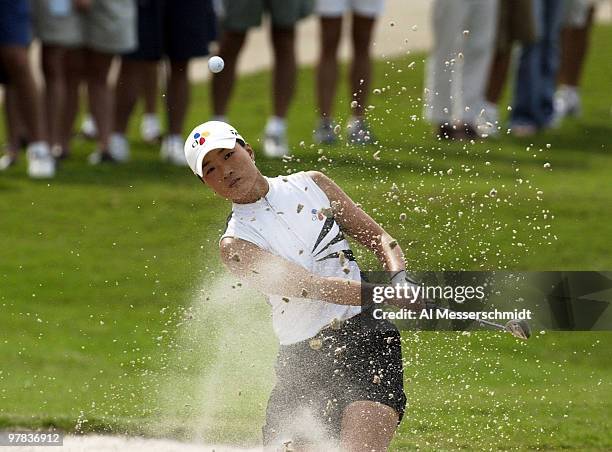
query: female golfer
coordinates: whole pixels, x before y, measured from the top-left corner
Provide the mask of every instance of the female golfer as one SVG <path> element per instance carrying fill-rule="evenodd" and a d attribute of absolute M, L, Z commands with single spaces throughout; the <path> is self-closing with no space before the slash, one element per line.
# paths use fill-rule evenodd
<path fill-rule="evenodd" d="M 221 259 L 231 272 L 267 295 L 271 306 L 273 327 L 280 343 L 276 369 L 276 384 L 269 398 L 263 432 L 264 447 L 272 448 L 291 442 L 294 450 L 325 439 L 337 442 L 342 450 L 359 451 L 381 451 L 386 450 L 403 415 L 406 402 L 404 391 L 400 335 L 392 323 L 374 319 L 367 307 L 362 305 L 360 272 L 345 236 L 350 236 L 373 251 L 389 272 L 396 272 L 393 282 L 404 277 L 405 261 L 400 247 L 375 221 L 362 210 L 330 179 L 320 172 L 312 171 L 271 178 L 262 175 L 255 164 L 253 150 L 231 125 L 211 120 L 195 128 L 185 142 L 185 155 L 190 167 L 200 180 L 232 203 L 232 211 L 220 241 Z"/>

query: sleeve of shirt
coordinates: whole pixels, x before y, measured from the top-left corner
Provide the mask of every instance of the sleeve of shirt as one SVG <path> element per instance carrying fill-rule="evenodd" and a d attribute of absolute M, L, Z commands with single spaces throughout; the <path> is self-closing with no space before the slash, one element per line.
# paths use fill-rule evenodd
<path fill-rule="evenodd" d="M 220 238 L 219 242 L 226 237 L 231 237 L 241 239 L 250 242 L 264 250 L 269 250 L 269 246 L 263 237 L 253 228 L 241 221 L 237 219 L 232 215 L 228 220 L 226 229 Z"/>

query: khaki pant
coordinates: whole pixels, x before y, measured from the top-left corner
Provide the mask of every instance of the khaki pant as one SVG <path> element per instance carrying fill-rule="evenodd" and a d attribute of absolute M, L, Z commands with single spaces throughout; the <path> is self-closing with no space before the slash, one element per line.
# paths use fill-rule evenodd
<path fill-rule="evenodd" d="M 136 49 L 137 43 L 136 16 L 136 6 L 134 0 L 94 0 L 91 9 L 85 12 L 79 12 L 71 8 L 60 14 L 55 13 L 51 5 L 51 0 L 32 0 L 34 30 L 36 35 L 44 44 L 75 48 L 83 47 L 107 53 L 116 54 L 125 53 Z"/>
<path fill-rule="evenodd" d="M 498 17 L 498 0 L 435 0 L 433 6 L 433 23 L 434 45 L 427 62 L 427 85 L 428 91 L 425 108 L 425 117 L 435 124 L 450 123 L 455 120 L 472 124 L 484 105 L 484 93 L 494 50 L 495 34 Z"/>

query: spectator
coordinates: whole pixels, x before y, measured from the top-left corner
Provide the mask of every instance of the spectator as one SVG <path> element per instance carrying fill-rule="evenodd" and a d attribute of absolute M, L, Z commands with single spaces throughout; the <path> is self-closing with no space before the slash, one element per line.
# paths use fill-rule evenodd
<path fill-rule="evenodd" d="M 497 29 L 496 50 L 491 67 L 487 87 L 484 120 L 478 124 L 479 133 L 491 136 L 497 135 L 500 128 L 500 122 L 498 105 L 505 85 L 510 64 L 512 49 L 515 42 L 522 44 L 528 44 L 535 41 L 535 29 L 532 0 L 500 0 L 498 25 Z"/>
<path fill-rule="evenodd" d="M 64 104 L 66 96 L 66 88 L 64 62 L 66 53 L 65 36 L 74 33 L 74 24 L 69 23 L 67 19 L 71 10 L 70 1 L 62 1 L 32 0 L 34 33 L 41 43 L 41 55 L 42 69 L 45 85 L 44 98 L 46 127 L 49 135 L 49 141 L 54 157 L 61 159 L 68 155 L 68 139 L 62 136 Z"/>
<path fill-rule="evenodd" d="M 145 142 L 150 144 L 158 142 L 161 138 L 161 125 L 157 113 L 157 100 L 159 84 L 158 81 L 158 64 L 151 62 L 142 68 L 140 75 L 140 82 L 138 87 L 141 96 L 144 101 L 144 112 L 141 120 L 140 129 L 141 137 Z M 84 117 L 80 129 L 81 133 L 86 139 L 95 140 L 97 136 L 97 128 L 91 114 L 87 113 Z M 122 66 L 129 64 L 127 60 L 122 60 Z"/>
<path fill-rule="evenodd" d="M 0 0 L 0 65 L 6 73 L 6 78 L 19 102 L 20 109 L 30 142 L 27 148 L 28 168 L 29 176 L 35 178 L 46 178 L 53 177 L 55 173 L 55 163 L 48 144 L 43 118 L 40 94 L 35 82 L 28 57 L 28 47 L 31 39 L 29 0 Z M 3 166 L 10 167 L 11 156 L 7 153 Z M 15 129 L 9 133 L 16 134 Z"/>
<path fill-rule="evenodd" d="M 223 31 L 221 38 L 219 54 L 225 61 L 225 69 L 213 77 L 212 86 L 213 110 L 215 119 L 225 121 L 227 108 L 235 80 L 236 64 L 241 49 L 245 41 L 248 29 L 260 25 L 264 10 L 270 15 L 272 24 L 272 42 L 274 55 L 273 86 L 273 115 L 269 118 L 266 126 L 263 150 L 265 155 L 272 157 L 281 157 L 288 154 L 286 115 L 294 93 L 296 75 L 295 40 L 295 24 L 312 12 L 312 0 L 223 0 L 218 2 L 220 20 Z"/>
<path fill-rule="evenodd" d="M 157 111 L 157 100 L 159 92 L 159 78 L 158 74 L 159 68 L 159 64 L 151 64 L 141 73 L 141 97 L 144 103 L 144 111 L 140 125 L 140 133 L 142 140 L 149 144 L 159 142 L 162 137 L 162 130 Z"/>
<path fill-rule="evenodd" d="M 94 165 L 104 161 L 123 161 L 127 156 L 110 152 L 109 141 L 113 115 L 113 93 L 108 82 L 108 77 L 113 57 L 117 54 L 132 50 L 136 47 L 135 14 L 135 5 L 133 0 L 86 0 L 58 1 L 34 0 L 37 13 L 37 31 L 45 47 L 49 50 L 45 75 L 51 90 L 47 97 L 49 116 L 54 115 L 60 117 L 56 139 L 63 155 L 67 152 L 79 106 L 79 88 L 82 80 L 86 82 L 90 110 L 97 128 L 97 150 L 89 156 L 89 162 Z"/>
<path fill-rule="evenodd" d="M 553 121 L 555 125 L 559 124 L 564 117 L 580 115 L 581 105 L 579 89 L 583 66 L 588 50 L 590 33 L 592 26 L 597 0 L 567 0 L 567 4 L 561 37 L 561 48 L 560 67 L 557 82 L 558 86 L 554 98 L 554 117 Z"/>
<path fill-rule="evenodd" d="M 479 113 L 484 106 L 484 92 L 493 54 L 498 5 L 498 0 L 435 0 L 433 6 L 433 22 L 434 46 L 427 63 L 427 85 L 426 118 L 436 126 L 437 134 L 442 138 L 453 138 L 457 139 L 478 137 L 477 123 Z"/>
<path fill-rule="evenodd" d="M 530 136 L 540 130 L 551 126 L 553 119 L 553 99 L 559 62 L 559 37 L 564 8 L 564 2 L 559 0 L 535 0 L 533 4 L 536 29 L 536 42 L 522 46 L 514 94 L 514 101 L 511 119 L 511 127 L 513 135 L 521 137 Z"/>
<path fill-rule="evenodd" d="M 163 160 L 182 166 L 187 164 L 184 156 L 182 130 L 189 103 L 190 87 L 188 77 L 189 62 L 193 57 L 207 56 L 209 43 L 216 37 L 216 21 L 211 0 L 184 0 L 179 2 L 167 0 L 140 0 L 138 6 L 138 22 L 139 48 L 134 52 L 124 56 L 117 89 L 116 119 L 110 147 L 121 155 L 129 153 L 129 146 L 125 136 L 131 113 L 140 93 L 144 90 L 149 92 L 148 97 L 153 97 L 153 105 L 156 97 L 150 95 L 156 88 L 157 81 L 156 74 L 159 61 L 166 56 L 169 61 L 169 71 L 166 101 L 169 134 L 163 140 L 160 153 Z M 155 130 L 156 115 L 144 116 L 142 130 L 150 137 L 159 131 L 159 127 Z"/>
<path fill-rule="evenodd" d="M 364 116 L 371 75 L 370 47 L 373 29 L 377 18 L 383 10 L 385 0 L 317 0 L 315 10 L 320 17 L 321 43 L 320 57 L 317 69 L 317 100 L 321 118 L 313 136 L 316 143 L 332 144 L 337 140 L 332 117 L 332 107 L 335 96 L 338 76 L 337 52 L 342 30 L 343 16 L 347 11 L 352 11 L 352 37 L 353 55 L 350 72 L 351 106 L 352 115 L 348 124 L 348 142 L 363 144 L 373 141 L 372 136 Z"/>

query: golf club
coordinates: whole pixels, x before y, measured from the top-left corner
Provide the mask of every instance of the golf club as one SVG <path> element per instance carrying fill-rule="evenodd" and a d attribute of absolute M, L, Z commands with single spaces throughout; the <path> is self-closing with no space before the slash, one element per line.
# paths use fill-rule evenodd
<path fill-rule="evenodd" d="M 504 325 L 481 319 L 476 319 L 475 321 L 482 325 L 488 326 L 493 328 L 511 333 L 514 336 L 521 339 L 528 339 L 532 333 L 529 324 L 524 320 L 510 320 Z M 447 308 L 442 307 L 430 302 L 426 302 L 426 309 L 434 309 L 446 312 L 457 312 Z"/>

